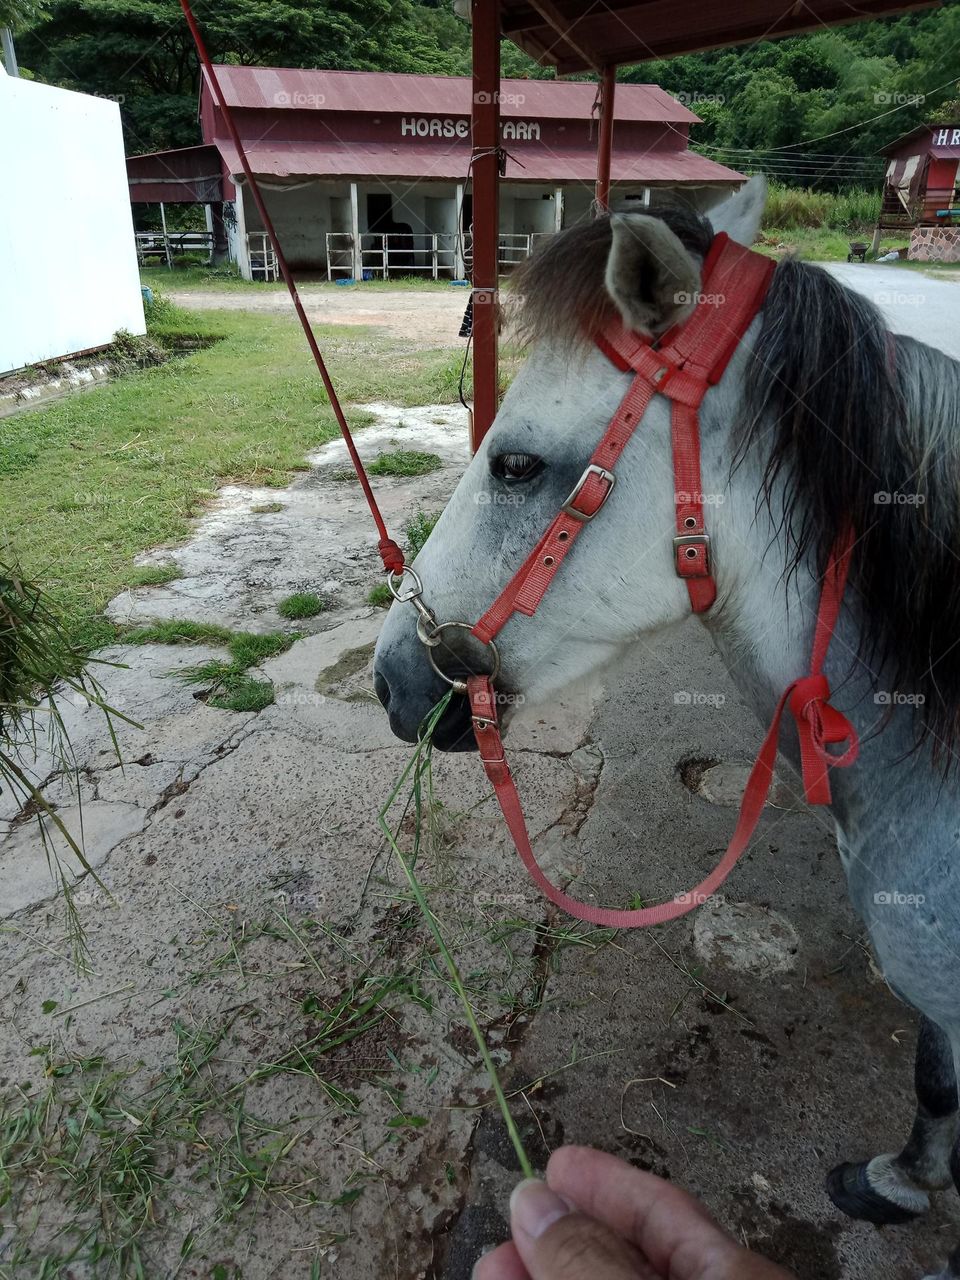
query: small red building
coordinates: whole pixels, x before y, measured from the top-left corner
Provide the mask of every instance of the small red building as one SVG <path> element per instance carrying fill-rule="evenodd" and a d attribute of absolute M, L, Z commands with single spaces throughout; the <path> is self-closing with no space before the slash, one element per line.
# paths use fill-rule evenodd
<path fill-rule="evenodd" d="M 462 277 L 470 250 L 471 79 L 464 77 L 223 66 L 216 71 L 291 266 L 339 275 L 423 274 Z M 500 214 L 500 257 L 504 267 L 529 254 L 537 236 L 551 233 L 591 214 L 596 173 L 595 83 L 505 79 L 500 98 L 505 161 Z M 689 129 L 700 118 L 656 85 L 619 85 L 617 91 L 612 173 L 614 203 L 638 208 L 653 207 L 668 194 L 704 209 L 744 180 L 741 174 L 689 150 Z M 260 274 L 271 257 L 256 210 L 244 185 L 237 156 L 205 77 L 199 94 L 203 145 L 129 158 L 130 199 L 136 204 L 198 202 L 212 207 L 211 228 L 247 277 Z"/>
<path fill-rule="evenodd" d="M 880 230 L 910 230 L 909 258 L 917 260 L 955 262 L 960 260 L 960 124 L 922 125 L 882 149 L 881 153 L 889 157 L 879 223 Z"/>

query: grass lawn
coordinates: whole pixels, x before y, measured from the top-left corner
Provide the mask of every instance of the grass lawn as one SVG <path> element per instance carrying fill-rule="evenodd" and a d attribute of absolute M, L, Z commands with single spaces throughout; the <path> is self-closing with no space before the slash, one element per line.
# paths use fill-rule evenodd
<path fill-rule="evenodd" d="M 0 538 L 49 592 L 73 637 L 87 645 L 109 642 L 115 630 L 99 615 L 108 600 L 125 587 L 142 583 L 150 575 L 134 566 L 132 557 L 146 548 L 185 537 L 190 520 L 223 481 L 282 486 L 305 465 L 305 455 L 338 433 L 334 419 L 296 320 L 282 315 L 211 311 L 193 315 L 174 309 L 162 329 L 167 336 L 198 331 L 220 340 L 191 355 L 123 377 L 97 389 L 0 421 L 0 486 L 3 492 Z M 415 351 L 360 327 L 320 327 L 320 340 L 344 404 L 377 399 L 409 405 L 455 401 L 462 358 L 461 350 Z M 364 425 L 363 414 L 352 412 L 351 424 Z"/>

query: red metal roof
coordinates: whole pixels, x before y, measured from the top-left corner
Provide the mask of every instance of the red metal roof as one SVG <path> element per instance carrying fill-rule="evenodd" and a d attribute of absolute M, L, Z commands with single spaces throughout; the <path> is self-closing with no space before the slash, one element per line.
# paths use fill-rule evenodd
<path fill-rule="evenodd" d="M 255 174 L 289 178 L 304 177 L 369 177 L 463 181 L 469 161 L 469 147 L 462 145 L 444 149 L 410 142 L 399 148 L 383 142 L 328 143 L 245 141 L 248 158 Z M 641 155 L 617 155 L 615 147 L 612 166 L 612 181 L 645 184 L 672 183 L 738 183 L 744 181 L 743 175 L 689 150 L 653 150 Z M 550 150 L 522 150 L 523 168 L 512 157 L 508 159 L 505 177 L 513 181 L 561 182 L 580 181 L 592 184 L 596 178 L 596 156 L 594 151 L 580 149 L 561 152 Z M 215 140 L 230 173 L 240 173 L 239 159 L 229 140 Z"/>
<path fill-rule="evenodd" d="M 582 0 L 500 0 L 499 9 L 501 31 L 542 65 L 553 66 L 561 74 L 600 70 L 606 64 L 622 65 L 779 37 L 935 6 L 939 0 L 769 0 L 725 0 L 707 5 L 701 0 L 605 0 L 600 4 L 584 4 Z"/>
<path fill-rule="evenodd" d="M 229 107 L 244 109 L 271 110 L 309 110 L 470 116 L 472 104 L 472 82 L 470 78 L 387 73 L 218 65 L 215 69 Z M 501 83 L 501 115 L 508 118 L 536 116 L 540 118 L 589 119 L 597 91 L 595 83 L 548 80 L 503 79 Z M 619 84 L 616 95 L 616 119 L 620 121 L 698 123 L 700 118 L 655 84 Z"/>

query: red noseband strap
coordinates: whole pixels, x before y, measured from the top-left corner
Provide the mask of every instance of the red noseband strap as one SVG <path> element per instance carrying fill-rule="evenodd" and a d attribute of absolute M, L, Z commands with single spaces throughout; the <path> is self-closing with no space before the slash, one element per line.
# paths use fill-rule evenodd
<path fill-rule="evenodd" d="M 674 568 L 686 583 L 693 612 L 705 612 L 716 600 L 702 490 L 698 410 L 708 390 L 720 380 L 732 355 L 763 302 L 775 264 L 718 234 L 704 263 L 702 288 L 690 317 L 656 342 L 614 324 L 596 339 L 601 350 L 622 370 L 636 375 L 573 491 L 519 570 L 472 631 L 483 642 L 491 641 L 515 612 L 532 616 L 581 530 L 599 513 L 616 485 L 615 465 L 656 393 L 672 401 L 671 430 L 675 494 Z M 833 551 L 823 583 L 809 675 L 793 682 L 783 694 L 748 780 L 735 832 L 721 862 L 695 890 L 662 904 L 638 910 L 603 909 L 576 901 L 551 884 L 535 860 L 518 795 L 504 753 L 496 711 L 495 693 L 490 677 L 474 676 L 467 681 L 474 731 L 483 764 L 525 867 L 547 898 L 581 921 L 613 927 L 637 927 L 661 923 L 688 913 L 719 888 L 749 844 L 771 787 L 783 712 L 789 705 L 799 736 L 804 789 L 808 803 L 830 803 L 828 768 L 853 764 L 860 744 L 852 724 L 829 703 L 830 689 L 821 671 L 840 609 L 852 545 L 852 535 Z M 849 742 L 846 752 L 832 756 L 826 746 Z"/>

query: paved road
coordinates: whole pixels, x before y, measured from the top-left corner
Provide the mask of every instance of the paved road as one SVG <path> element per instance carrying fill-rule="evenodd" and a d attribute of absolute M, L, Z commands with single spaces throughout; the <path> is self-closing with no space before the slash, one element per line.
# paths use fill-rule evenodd
<path fill-rule="evenodd" d="M 829 264 L 827 269 L 839 280 L 870 298 L 881 310 L 894 332 L 908 334 L 939 348 L 956 359 L 960 359 L 960 279 L 936 279 L 909 269 L 883 265 L 855 264 Z"/>

